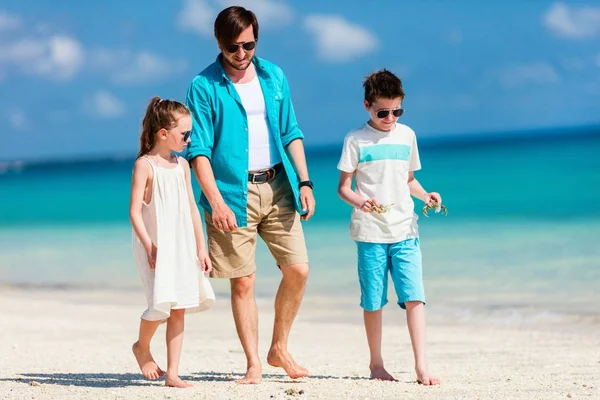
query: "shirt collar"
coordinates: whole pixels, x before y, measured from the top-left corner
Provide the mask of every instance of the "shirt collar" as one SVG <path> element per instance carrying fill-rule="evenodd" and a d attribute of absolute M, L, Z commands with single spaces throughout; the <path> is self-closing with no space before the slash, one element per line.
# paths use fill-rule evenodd
<path fill-rule="evenodd" d="M 258 76 L 263 79 L 269 79 L 270 77 L 267 72 L 265 67 L 261 61 L 259 57 L 253 56 L 252 62 L 254 65 Z M 222 52 L 217 57 L 216 61 L 217 75 L 221 77 L 222 81 L 230 81 L 230 79 L 223 67 L 222 60 Z"/>

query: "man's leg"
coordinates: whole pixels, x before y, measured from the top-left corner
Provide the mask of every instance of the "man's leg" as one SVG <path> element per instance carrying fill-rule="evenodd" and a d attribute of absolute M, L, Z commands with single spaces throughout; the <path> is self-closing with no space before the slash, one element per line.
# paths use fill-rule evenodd
<path fill-rule="evenodd" d="M 242 378 L 235 381 L 240 384 L 257 384 L 262 382 L 262 369 L 258 354 L 258 313 L 254 295 L 255 273 L 245 277 L 230 279 L 231 289 L 231 301 L 233 314 L 238 335 L 247 359 L 247 370 L 246 375 Z"/>
<path fill-rule="evenodd" d="M 308 264 L 303 263 L 284 266 L 281 266 L 283 277 L 278 290 L 275 302 L 275 317 L 273 335 L 271 346 L 268 355 L 267 360 L 270 365 L 283 368 L 290 377 L 294 379 L 305 377 L 309 375 L 309 371 L 298 365 L 289 353 L 287 349 L 290 330 L 301 303 L 304 293 L 309 270 Z"/>

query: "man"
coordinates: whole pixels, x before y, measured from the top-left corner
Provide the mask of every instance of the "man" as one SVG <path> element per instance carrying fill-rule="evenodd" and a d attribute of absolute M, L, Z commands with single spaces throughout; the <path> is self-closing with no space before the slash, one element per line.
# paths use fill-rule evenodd
<path fill-rule="evenodd" d="M 267 360 L 270 365 L 283 368 L 292 379 L 308 376 L 308 371 L 296 363 L 287 350 L 289 332 L 302 300 L 309 269 L 306 246 L 300 219 L 307 220 L 313 215 L 315 204 L 305 158 L 302 132 L 298 127 L 291 101 L 287 79 L 279 67 L 255 56 L 259 27 L 255 14 L 241 7 L 234 6 L 223 10 L 215 19 L 214 30 L 220 52 L 216 61 L 194 78 L 187 93 L 187 104 L 193 115 L 193 128 L 187 156 L 202 189 L 200 204 L 205 210 L 209 252 L 214 269 L 210 276 L 230 279 L 232 309 L 237 331 L 247 359 L 246 375 L 236 382 L 243 384 L 256 384 L 262 381 L 262 367 L 258 355 L 258 314 L 254 296 L 255 274 L 255 252 L 257 233 L 265 241 L 283 275 L 275 301 L 275 317 L 272 341 Z"/>

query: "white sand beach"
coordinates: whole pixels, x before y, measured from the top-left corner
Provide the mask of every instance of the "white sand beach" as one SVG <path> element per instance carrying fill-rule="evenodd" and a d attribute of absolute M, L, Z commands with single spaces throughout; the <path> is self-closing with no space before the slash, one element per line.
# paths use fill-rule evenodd
<path fill-rule="evenodd" d="M 144 306 L 143 296 L 138 292 L 91 290 L 68 290 L 1 287 L 0 292 L 0 398 L 5 399 L 299 399 L 593 399 L 600 398 L 600 333 L 597 328 L 573 332 L 502 327 L 479 323 L 441 322 L 430 316 L 428 331 L 430 368 L 443 382 L 438 387 L 424 387 L 415 383 L 409 338 L 402 314 L 392 307 L 385 313 L 384 352 L 388 369 L 399 382 L 377 382 L 368 380 L 368 354 L 360 309 L 355 305 L 328 303 L 323 299 L 309 298 L 304 303 L 291 335 L 290 349 L 297 361 L 311 371 L 311 378 L 292 382 L 281 370 L 269 367 L 264 360 L 264 382 L 254 386 L 240 386 L 232 381 L 243 372 L 245 360 L 235 332 L 227 295 L 218 293 L 217 305 L 209 312 L 188 316 L 180 374 L 195 385 L 190 389 L 173 389 L 164 387 L 164 381 L 153 382 L 142 379 L 130 349 L 137 336 L 138 318 Z M 260 315 L 260 349 L 264 359 L 269 345 L 272 320 L 272 302 L 262 299 L 259 303 Z M 153 343 L 155 359 L 165 368 L 164 325 L 158 332 Z"/>

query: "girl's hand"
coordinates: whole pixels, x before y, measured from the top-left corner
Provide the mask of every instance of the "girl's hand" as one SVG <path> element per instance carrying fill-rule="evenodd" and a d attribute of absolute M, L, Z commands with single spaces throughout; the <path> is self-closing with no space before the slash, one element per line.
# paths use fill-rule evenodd
<path fill-rule="evenodd" d="M 157 248 L 153 243 L 151 249 L 147 250 L 149 268 L 154 271 L 156 267 L 157 249 Z"/>
<path fill-rule="evenodd" d="M 205 273 L 209 273 L 213 270 L 212 265 L 206 249 L 199 249 L 197 255 L 201 270 Z"/>
<path fill-rule="evenodd" d="M 442 203 L 442 199 L 439 193 L 435 192 L 430 192 L 425 195 L 425 199 L 424 200 L 425 204 L 429 204 L 433 202 L 435 202 L 439 205 L 443 204 Z"/>
<path fill-rule="evenodd" d="M 363 202 L 363 204 L 358 208 L 362 211 L 368 213 L 372 212 L 375 208 L 379 208 L 380 206 L 376 199 L 375 198 L 371 198 Z"/>

